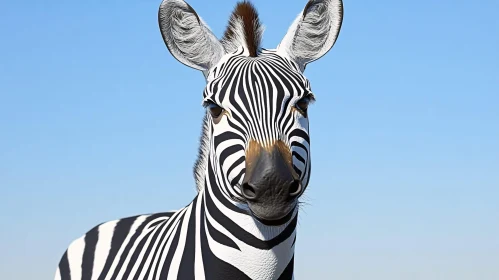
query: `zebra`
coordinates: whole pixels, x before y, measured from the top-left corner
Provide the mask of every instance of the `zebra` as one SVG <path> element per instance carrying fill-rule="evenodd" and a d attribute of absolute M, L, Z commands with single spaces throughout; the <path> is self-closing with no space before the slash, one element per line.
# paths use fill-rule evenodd
<path fill-rule="evenodd" d="M 70 244 L 60 260 L 55 276 L 55 280 L 175 279 L 294 279 L 294 254 L 298 213 L 298 200 L 308 186 L 311 170 L 308 107 L 315 99 L 309 81 L 303 74 L 307 65 L 323 56 L 333 47 L 341 29 L 343 14 L 342 0 L 310 0 L 291 26 L 283 39 L 276 49 L 264 49 L 260 45 L 264 28 L 253 5 L 247 1 L 238 2 L 222 39 L 218 40 L 190 5 L 182 0 L 162 0 L 158 14 L 159 26 L 164 41 L 171 54 L 180 62 L 203 73 L 207 83 L 203 93 L 203 106 L 207 108 L 202 124 L 199 155 L 194 167 L 197 195 L 189 205 L 179 211 L 134 216 L 100 224 Z"/>

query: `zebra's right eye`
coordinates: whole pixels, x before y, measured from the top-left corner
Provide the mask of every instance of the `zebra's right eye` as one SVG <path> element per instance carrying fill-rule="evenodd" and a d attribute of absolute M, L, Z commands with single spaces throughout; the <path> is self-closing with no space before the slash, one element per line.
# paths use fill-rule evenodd
<path fill-rule="evenodd" d="M 217 118 L 223 113 L 224 109 L 215 103 L 210 101 L 206 103 L 206 107 L 207 107 L 212 117 L 215 119 Z"/>

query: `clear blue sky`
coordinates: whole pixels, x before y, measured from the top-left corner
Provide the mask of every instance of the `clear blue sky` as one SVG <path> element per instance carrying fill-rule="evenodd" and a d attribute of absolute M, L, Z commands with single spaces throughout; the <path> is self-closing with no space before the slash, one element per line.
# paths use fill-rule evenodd
<path fill-rule="evenodd" d="M 312 180 L 305 198 L 308 205 L 301 214 L 296 259 L 296 279 L 402 280 L 495 280 L 499 279 L 499 16 L 499 1 L 353 1 L 345 0 L 345 19 L 340 37 L 332 52 L 306 69 L 318 101 L 310 109 L 313 169 Z M 174 60 L 163 43 L 157 23 L 159 0 L 0 1 L 0 207 L 1 216 L 0 245 L 0 280 L 52 279 L 58 260 L 68 244 L 93 226 L 104 221 L 136 214 L 171 210 L 183 207 L 195 196 L 195 189 L 191 169 L 195 159 L 203 109 L 201 103 L 204 80 L 201 73 L 186 67 Z M 264 48 L 275 48 L 306 1 L 254 1 L 265 24 Z M 235 1 L 212 1 L 190 0 L 191 4 L 217 34 L 221 35 Z"/>

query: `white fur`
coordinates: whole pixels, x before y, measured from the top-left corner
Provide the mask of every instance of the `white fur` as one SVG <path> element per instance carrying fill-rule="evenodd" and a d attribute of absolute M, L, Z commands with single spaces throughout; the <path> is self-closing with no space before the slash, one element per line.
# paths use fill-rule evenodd
<path fill-rule="evenodd" d="M 300 67 L 303 72 L 307 64 L 318 59 L 327 53 L 333 46 L 339 34 L 341 27 L 343 15 L 343 5 L 342 0 L 310 0 L 311 4 L 301 13 L 298 16 L 290 27 L 286 35 L 277 48 L 278 53 L 295 61 Z"/>
<path fill-rule="evenodd" d="M 220 59 L 224 54 L 224 49 L 222 45 L 204 22 L 187 3 L 181 0 L 163 0 L 160 6 L 159 13 L 159 23 L 161 32 L 164 40 L 168 48 L 174 57 L 182 63 L 190 67 L 203 71 L 206 77 L 209 70 L 218 63 Z"/>
<path fill-rule="evenodd" d="M 56 273 L 54 280 L 61 280 L 61 277 L 59 268 L 57 268 Z"/>
<path fill-rule="evenodd" d="M 92 280 L 97 280 L 100 273 L 103 269 L 107 258 L 111 249 L 111 244 L 114 230 L 118 222 L 117 220 L 105 223 L 99 226 L 99 236 L 98 241 L 96 245 L 95 252 L 95 258 L 92 276 Z"/>
<path fill-rule="evenodd" d="M 77 279 L 82 277 L 82 268 L 83 256 L 85 245 L 85 240 L 83 236 L 76 240 L 71 243 L 67 251 L 67 255 L 69 264 L 70 274 L 72 279 Z"/>

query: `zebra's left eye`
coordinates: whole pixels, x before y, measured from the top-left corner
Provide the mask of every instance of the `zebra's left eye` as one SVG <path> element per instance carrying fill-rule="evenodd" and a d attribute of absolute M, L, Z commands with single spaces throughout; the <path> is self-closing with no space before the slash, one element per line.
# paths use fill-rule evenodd
<path fill-rule="evenodd" d="M 297 102 L 295 105 L 296 108 L 305 116 L 307 116 L 307 112 L 309 105 L 314 99 L 313 95 L 311 94 L 310 94 L 306 96 L 297 101 Z"/>
<path fill-rule="evenodd" d="M 217 118 L 223 113 L 224 109 L 215 103 L 210 101 L 205 104 L 205 105 L 208 109 L 212 117 L 215 119 Z"/>

